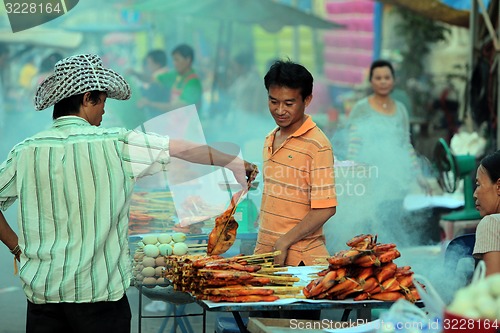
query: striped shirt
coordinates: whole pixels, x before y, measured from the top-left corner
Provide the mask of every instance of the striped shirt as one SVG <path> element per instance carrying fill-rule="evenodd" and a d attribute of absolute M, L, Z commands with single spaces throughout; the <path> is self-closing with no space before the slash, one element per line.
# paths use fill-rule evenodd
<path fill-rule="evenodd" d="M 495 252 L 500 251 L 500 214 L 493 214 L 486 216 L 481 220 L 476 229 L 476 239 L 474 248 L 473 253 L 474 257 L 481 260 L 483 255 L 488 252 Z"/>
<path fill-rule="evenodd" d="M 37 304 L 67 302 L 78 303 L 119 300 L 129 286 L 132 277 L 128 243 L 128 218 L 129 206 L 134 184 L 139 177 L 165 170 L 170 159 L 168 138 L 119 128 L 106 129 L 93 126 L 80 117 L 67 116 L 56 119 L 51 128 L 25 140 L 13 148 L 5 162 L 0 165 L 0 209 L 5 210 L 18 198 L 19 202 L 18 210 L 19 244 L 23 252 L 19 274 L 28 300 Z"/>
<path fill-rule="evenodd" d="M 273 142 L 277 128 L 267 136 L 264 145 L 263 168 L 263 176 L 264 186 L 261 205 L 260 224 L 256 249 L 256 253 L 269 252 L 278 238 L 285 234 L 301 221 L 311 209 L 336 207 L 337 203 L 334 178 L 334 158 L 331 144 L 325 135 L 316 125 L 308 115 L 306 121 L 293 135 L 289 136 L 279 148 L 273 152 Z M 315 256 L 328 256 L 327 252 L 322 227 L 315 232 L 291 246 L 287 255 L 287 260 L 286 264 L 296 266 L 302 261 L 307 265 L 313 265 Z"/>

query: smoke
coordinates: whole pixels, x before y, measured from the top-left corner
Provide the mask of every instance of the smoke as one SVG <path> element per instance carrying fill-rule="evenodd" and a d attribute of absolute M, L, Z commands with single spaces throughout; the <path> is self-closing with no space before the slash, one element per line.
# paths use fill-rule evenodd
<path fill-rule="evenodd" d="M 401 128 L 392 128 L 385 118 L 367 116 L 363 119 L 358 119 L 355 135 L 350 134 L 347 123 L 340 123 L 331 139 L 336 158 L 335 171 L 338 202 L 337 213 L 324 226 L 328 250 L 332 254 L 347 248 L 346 242 L 356 235 L 364 233 L 377 234 L 379 243 L 395 243 L 402 256 L 394 261 L 399 266 L 410 265 L 414 272 L 427 278 L 447 305 L 450 302 L 456 290 L 469 282 L 473 269 L 472 258 L 464 258 L 463 253 L 450 253 L 445 260 L 446 243 L 440 243 L 440 233 L 439 222 L 443 209 L 430 205 L 416 203 L 415 200 L 425 195 L 414 180 L 418 173 L 408 153 L 408 146 L 398 138 L 402 137 Z M 356 153 L 352 153 L 350 144 L 353 139 L 360 144 Z"/>
<path fill-rule="evenodd" d="M 263 186 L 262 180 L 263 150 L 264 140 L 266 136 L 276 125 L 269 113 L 264 111 L 255 113 L 243 112 L 233 109 L 229 111 L 233 114 L 224 121 L 210 125 L 206 121 L 204 124 L 204 129 L 208 144 L 216 142 L 230 142 L 238 145 L 241 149 L 241 154 L 242 158 L 257 165 L 261 172 L 256 179 L 258 186 L 255 190 L 249 192 L 248 197 L 259 210 L 260 208 Z"/>
<path fill-rule="evenodd" d="M 327 225 L 327 232 L 343 245 L 348 238 L 361 233 L 379 234 L 379 241 L 385 243 L 395 243 L 399 246 L 407 246 L 413 244 L 418 244 L 422 236 L 422 215 L 405 210 L 403 203 L 405 196 L 415 188 L 416 184 L 414 175 L 417 173 L 412 164 L 408 144 L 402 140 L 405 132 L 388 117 L 367 113 L 355 120 L 355 130 L 349 131 L 348 126 L 340 127 L 338 135 L 334 133 L 333 146 L 337 162 L 335 170 L 339 205 L 332 223 Z M 351 236 L 338 238 L 346 233 Z M 339 242 L 335 241 L 334 248 L 339 246 Z"/>
<path fill-rule="evenodd" d="M 446 244 L 441 244 L 432 246 L 422 246 L 400 249 L 401 257 L 395 261 L 400 266 L 409 265 L 415 273 L 424 276 L 435 289 L 440 298 L 447 304 L 451 302 L 456 291 L 470 283 L 474 270 L 474 260 L 471 256 L 465 255 L 461 252 L 447 251 Z"/>

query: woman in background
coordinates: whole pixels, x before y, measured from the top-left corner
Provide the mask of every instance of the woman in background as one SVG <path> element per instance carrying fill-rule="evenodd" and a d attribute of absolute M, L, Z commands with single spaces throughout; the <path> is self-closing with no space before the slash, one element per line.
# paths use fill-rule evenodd
<path fill-rule="evenodd" d="M 373 93 L 357 102 L 353 107 L 349 116 L 348 125 L 349 137 L 348 144 L 347 159 L 360 163 L 366 164 L 368 168 L 368 184 L 365 195 L 365 204 L 370 203 L 375 213 L 369 215 L 374 217 L 369 221 L 360 221 L 359 231 L 379 234 L 381 242 L 399 241 L 404 233 L 400 228 L 404 216 L 403 201 L 413 186 L 417 184 L 416 179 L 427 190 L 427 184 L 423 179 L 415 152 L 410 140 L 409 121 L 408 112 L 403 104 L 393 99 L 390 95 L 393 90 L 395 81 L 395 74 L 392 64 L 385 60 L 376 60 L 370 65 L 369 80 Z"/>
<path fill-rule="evenodd" d="M 477 259 L 484 260 L 486 267 L 486 275 L 490 275 L 496 273 L 500 273 L 500 151 L 498 151 L 483 158 L 477 170 L 476 177 L 476 189 L 474 193 L 475 204 L 482 218 L 476 229 L 476 242 L 473 252 L 473 256 Z"/>

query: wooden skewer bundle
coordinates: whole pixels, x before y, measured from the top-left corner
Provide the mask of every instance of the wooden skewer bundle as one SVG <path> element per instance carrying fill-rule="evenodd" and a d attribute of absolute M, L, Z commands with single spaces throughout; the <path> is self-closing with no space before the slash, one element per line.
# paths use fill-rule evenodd
<path fill-rule="evenodd" d="M 281 298 L 297 296 L 303 288 L 292 285 L 300 279 L 289 274 L 279 274 L 286 271 L 286 267 L 273 267 L 274 256 L 280 252 L 273 252 L 259 255 L 237 256 L 226 258 L 218 256 L 188 256 L 178 257 L 172 256 L 166 257 L 167 267 L 164 276 L 171 280 L 175 290 L 188 292 L 201 299 L 211 300 L 215 302 L 225 301 L 238 302 L 271 301 Z"/>

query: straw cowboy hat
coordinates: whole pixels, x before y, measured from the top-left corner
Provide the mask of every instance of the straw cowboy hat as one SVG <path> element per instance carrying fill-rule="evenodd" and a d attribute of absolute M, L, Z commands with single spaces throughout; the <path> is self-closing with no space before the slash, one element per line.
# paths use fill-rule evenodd
<path fill-rule="evenodd" d="M 130 86 L 122 76 L 113 70 L 103 67 L 102 61 L 99 56 L 92 54 L 79 54 L 61 60 L 55 64 L 54 73 L 45 79 L 37 89 L 34 99 L 35 109 L 39 111 L 47 108 L 68 97 L 79 94 L 95 90 L 106 92 L 108 98 L 123 100 L 129 99 L 131 94 Z"/>

